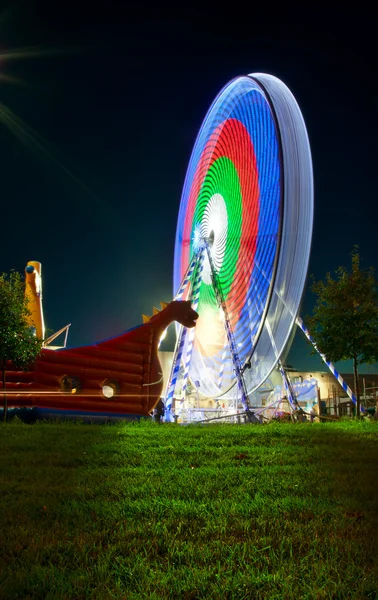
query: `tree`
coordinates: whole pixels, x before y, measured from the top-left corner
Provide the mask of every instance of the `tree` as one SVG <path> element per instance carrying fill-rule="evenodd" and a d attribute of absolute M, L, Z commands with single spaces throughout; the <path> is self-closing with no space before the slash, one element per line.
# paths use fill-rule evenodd
<path fill-rule="evenodd" d="M 13 365 L 18 368 L 24 369 L 34 362 L 40 352 L 42 345 L 42 340 L 36 337 L 28 321 L 28 317 L 30 314 L 28 307 L 28 301 L 25 297 L 23 279 L 19 273 L 12 271 L 9 275 L 4 273 L 0 275 L 0 366 L 2 373 L 2 380 L 4 415 L 4 421 L 6 420 L 7 414 L 6 375 L 6 366 L 8 361 L 12 361 Z"/>
<path fill-rule="evenodd" d="M 376 281 L 373 268 L 361 269 L 359 252 L 357 245 L 351 253 L 351 271 L 341 266 L 337 269 L 334 276 L 328 273 L 325 279 L 313 283 L 312 290 L 317 297 L 312 316 L 309 320 L 309 327 L 312 335 L 320 351 L 326 355 L 328 360 L 335 362 L 342 360 L 353 360 L 354 384 L 356 400 L 357 400 L 356 415 L 360 417 L 360 395 L 358 377 L 358 365 L 365 363 L 372 363 L 378 361 L 378 282 Z"/>

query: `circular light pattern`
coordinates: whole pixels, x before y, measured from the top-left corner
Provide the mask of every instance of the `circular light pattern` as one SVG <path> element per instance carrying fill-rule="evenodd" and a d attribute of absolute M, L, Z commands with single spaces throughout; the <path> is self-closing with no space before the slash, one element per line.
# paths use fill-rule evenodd
<path fill-rule="evenodd" d="M 209 241 L 216 271 L 219 272 L 222 268 L 227 238 L 228 220 L 226 204 L 222 195 L 216 192 L 210 199 L 206 207 L 205 212 L 200 227 L 200 240 L 198 246 L 202 238 Z M 210 266 L 208 260 L 205 263 L 202 277 L 204 284 L 211 285 L 212 283 Z"/>
<path fill-rule="evenodd" d="M 243 369 L 248 391 L 256 389 L 268 376 L 285 346 L 298 311 L 307 271 L 312 231 L 313 203 L 311 155 L 303 119 L 294 97 L 281 81 L 269 75 L 256 74 L 234 79 L 218 95 L 205 118 L 194 147 L 187 173 L 182 196 L 176 234 L 174 273 L 174 292 L 178 288 L 194 253 L 198 252 L 205 238 L 208 242 L 219 285 L 225 301 L 227 316 L 218 305 L 212 281 L 209 259 L 205 256 L 198 308 L 199 318 L 196 327 L 190 373 L 190 378 L 205 395 L 215 397 L 225 394 L 235 382 L 234 364 L 226 334 L 225 317 L 229 320 L 238 353 L 237 361 Z"/>

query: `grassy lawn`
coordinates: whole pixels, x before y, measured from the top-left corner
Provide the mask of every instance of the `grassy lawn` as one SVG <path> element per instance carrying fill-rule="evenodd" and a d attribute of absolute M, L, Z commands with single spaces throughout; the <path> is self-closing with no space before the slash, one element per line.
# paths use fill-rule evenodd
<path fill-rule="evenodd" d="M 183 426 L 151 423 L 106 425 L 88 425 L 77 423 L 39 423 L 30 425 L 13 422 L 0 425 L 0 600 L 28 598 L 33 599 L 201 599 L 378 599 L 378 423 L 352 422 L 301 424 Z"/>

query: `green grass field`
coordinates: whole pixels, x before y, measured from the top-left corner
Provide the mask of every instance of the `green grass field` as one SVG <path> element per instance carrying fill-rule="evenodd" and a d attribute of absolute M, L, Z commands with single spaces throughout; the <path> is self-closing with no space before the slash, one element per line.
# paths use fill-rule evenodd
<path fill-rule="evenodd" d="M 151 423 L 106 425 L 88 425 L 77 423 L 37 423 L 30 426 L 13 421 L 0 426 L 0 600 L 17 599 L 191 599 L 378 599 L 378 422 L 351 422 L 299 424 L 183 426 Z"/>

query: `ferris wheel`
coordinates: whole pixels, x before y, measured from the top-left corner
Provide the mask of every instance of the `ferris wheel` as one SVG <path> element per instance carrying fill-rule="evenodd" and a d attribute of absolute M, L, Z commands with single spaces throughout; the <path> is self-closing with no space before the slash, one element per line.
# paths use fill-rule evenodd
<path fill-rule="evenodd" d="M 174 292 L 176 299 L 189 299 L 199 316 L 195 330 L 178 329 L 171 375 L 166 394 L 166 407 L 169 411 L 180 375 L 184 391 L 189 379 L 207 398 L 225 397 L 235 385 L 243 405 L 248 410 L 250 395 L 267 379 L 282 355 L 297 317 L 307 274 L 313 226 L 313 183 L 311 153 L 304 120 L 295 98 L 283 82 L 270 75 L 258 73 L 235 78 L 225 86 L 214 100 L 200 129 L 190 160 L 183 189 L 177 225 L 174 261 Z"/>

